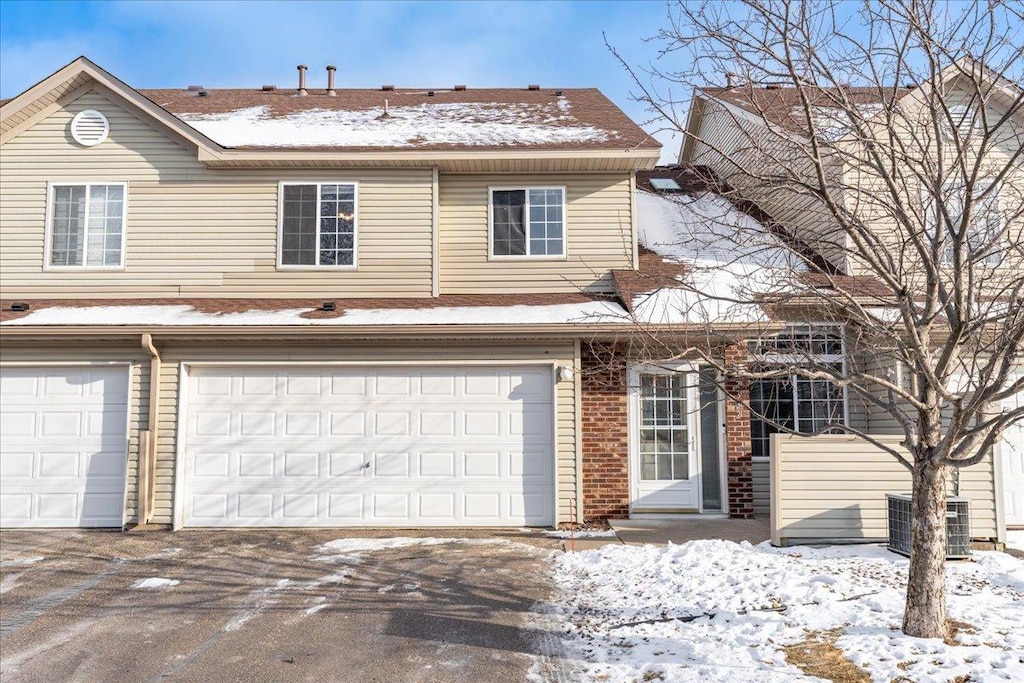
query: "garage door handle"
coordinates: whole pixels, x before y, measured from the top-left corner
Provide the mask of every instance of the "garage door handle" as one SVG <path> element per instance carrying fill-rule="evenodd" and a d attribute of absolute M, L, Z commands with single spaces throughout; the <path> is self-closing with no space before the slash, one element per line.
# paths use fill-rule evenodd
<path fill-rule="evenodd" d="M 363 464 L 360 469 L 366 469 L 370 468 L 371 464 L 370 462 L 367 462 Z"/>

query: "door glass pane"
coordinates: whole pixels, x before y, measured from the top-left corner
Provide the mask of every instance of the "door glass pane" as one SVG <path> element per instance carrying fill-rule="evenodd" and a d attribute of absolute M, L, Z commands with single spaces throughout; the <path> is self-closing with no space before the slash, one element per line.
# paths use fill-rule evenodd
<path fill-rule="evenodd" d="M 655 460 L 656 456 L 652 454 L 641 454 L 641 480 L 653 480 L 657 478 Z"/>
<path fill-rule="evenodd" d="M 720 510 L 722 506 L 720 472 L 720 438 L 718 392 L 715 382 L 715 371 L 704 367 L 700 372 L 699 396 L 700 404 L 701 472 L 703 499 L 703 505 L 705 510 Z"/>
<path fill-rule="evenodd" d="M 644 480 L 684 480 L 689 478 L 689 445 L 685 393 L 685 376 L 679 375 L 649 374 L 640 377 L 640 478 Z"/>

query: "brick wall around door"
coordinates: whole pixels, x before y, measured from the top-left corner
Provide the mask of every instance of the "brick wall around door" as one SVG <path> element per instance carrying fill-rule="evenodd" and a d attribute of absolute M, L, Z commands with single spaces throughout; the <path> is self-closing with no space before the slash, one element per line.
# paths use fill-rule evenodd
<path fill-rule="evenodd" d="M 629 480 L 626 365 L 623 357 L 615 346 L 584 343 L 582 348 L 581 369 L 582 468 L 584 517 L 589 520 L 627 518 L 629 513 Z"/>
<path fill-rule="evenodd" d="M 583 512 L 585 520 L 619 519 L 629 517 L 629 450 L 627 400 L 627 357 L 620 346 L 596 344 L 583 344 L 582 353 L 581 400 Z M 742 402 L 727 398 L 725 410 L 725 441 L 729 517 L 753 518 L 753 469 L 749 413 L 745 405 L 748 393 L 746 380 L 727 380 L 724 386 L 727 395 L 742 398 Z M 746 363 L 747 353 L 745 345 L 739 344 L 725 348 L 724 357 L 727 366 Z"/>

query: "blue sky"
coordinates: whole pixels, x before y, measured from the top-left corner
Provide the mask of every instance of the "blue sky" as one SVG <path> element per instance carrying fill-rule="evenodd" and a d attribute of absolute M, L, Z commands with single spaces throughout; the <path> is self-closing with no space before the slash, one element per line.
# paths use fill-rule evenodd
<path fill-rule="evenodd" d="M 312 84 L 325 80 L 323 66 L 338 64 L 340 87 L 375 87 L 380 85 L 449 87 L 458 82 L 471 86 L 523 86 L 534 82 L 546 87 L 598 87 L 635 120 L 644 124 L 649 118 L 643 107 L 629 98 L 633 83 L 605 46 L 602 32 L 634 64 L 656 58 L 657 45 L 647 40 L 665 24 L 666 6 L 662 0 L 617 2 L 350 2 L 18 2 L 4 0 L 0 2 L 0 97 L 12 97 L 83 53 L 134 87 L 181 87 L 196 83 L 209 87 L 254 86 L 270 83 L 289 87 L 296 79 L 295 64 L 309 64 Z M 665 161 L 674 156 L 679 143 L 650 123 L 644 126 L 666 145 Z"/>

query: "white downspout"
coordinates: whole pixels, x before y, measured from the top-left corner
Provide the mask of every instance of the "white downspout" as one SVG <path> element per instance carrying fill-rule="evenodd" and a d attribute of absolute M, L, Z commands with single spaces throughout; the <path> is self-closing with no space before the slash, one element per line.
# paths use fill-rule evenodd
<path fill-rule="evenodd" d="M 141 337 L 141 345 L 150 355 L 149 394 L 147 428 L 140 433 L 137 498 L 138 496 L 138 524 L 142 525 L 150 523 L 153 514 L 155 491 L 155 475 L 158 441 L 157 437 L 158 429 L 160 388 L 161 357 L 153 342 L 152 335 L 144 332 Z"/>

